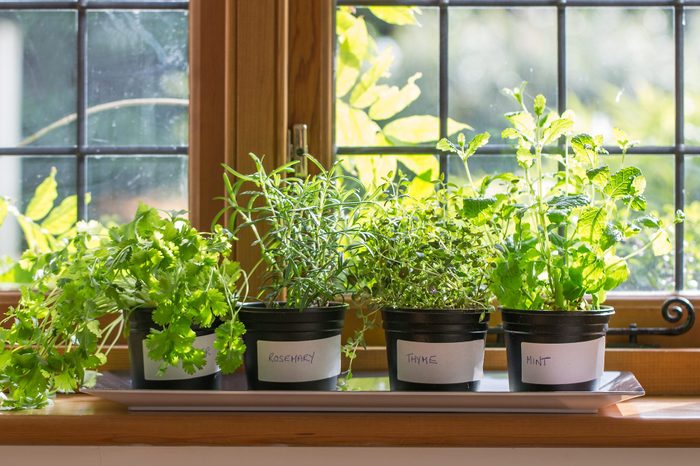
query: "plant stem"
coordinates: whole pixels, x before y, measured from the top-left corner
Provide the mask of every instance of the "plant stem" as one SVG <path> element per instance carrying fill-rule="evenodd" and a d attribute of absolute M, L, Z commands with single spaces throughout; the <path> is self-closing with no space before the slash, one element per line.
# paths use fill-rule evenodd
<path fill-rule="evenodd" d="M 136 107 L 149 105 L 164 106 L 177 106 L 186 107 L 190 104 L 188 99 L 167 98 L 138 98 L 134 99 L 126 99 L 100 104 L 87 108 L 86 115 L 89 116 L 107 111 L 130 107 Z M 77 120 L 77 113 L 72 113 L 38 130 L 18 143 L 18 147 L 26 146 L 35 142 L 55 130 L 62 127 L 69 125 Z"/>

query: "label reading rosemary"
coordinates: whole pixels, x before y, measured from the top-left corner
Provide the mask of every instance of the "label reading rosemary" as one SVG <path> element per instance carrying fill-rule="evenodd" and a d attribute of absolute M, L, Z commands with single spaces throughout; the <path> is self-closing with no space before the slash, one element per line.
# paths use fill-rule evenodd
<path fill-rule="evenodd" d="M 522 376 L 522 382 L 528 383 L 552 385 L 576 383 L 590 381 L 601 377 L 603 373 L 605 342 L 605 336 L 595 340 L 573 343 L 558 343 L 552 344 L 530 343 L 525 342 L 521 343 Z"/>
<path fill-rule="evenodd" d="M 397 379 L 407 382 L 440 384 L 463 383 L 480 380 L 483 375 L 484 340 L 446 343 L 431 343 L 397 340 Z"/>
<path fill-rule="evenodd" d="M 273 382 L 300 382 L 320 380 L 335 376 L 340 373 L 341 337 L 339 335 L 322 339 L 302 341 L 271 341 L 259 340 L 257 344 L 258 356 L 258 377 L 260 381 Z"/>

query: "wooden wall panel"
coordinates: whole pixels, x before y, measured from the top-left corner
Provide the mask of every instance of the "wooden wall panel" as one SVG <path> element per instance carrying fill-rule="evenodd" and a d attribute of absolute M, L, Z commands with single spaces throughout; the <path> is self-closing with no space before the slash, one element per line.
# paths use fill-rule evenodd
<path fill-rule="evenodd" d="M 214 200 L 224 194 L 221 165 L 224 160 L 224 150 L 227 133 L 225 117 L 226 69 L 226 53 L 228 48 L 222 40 L 225 34 L 226 24 L 226 8 L 232 4 L 226 0 L 191 0 L 190 5 L 190 110 L 189 211 L 193 225 L 199 229 L 208 229 L 214 216 L 223 206 L 223 202 Z"/>
<path fill-rule="evenodd" d="M 306 123 L 309 127 L 309 152 L 328 166 L 333 160 L 333 137 L 332 104 L 333 86 L 332 47 L 333 4 L 327 0 L 294 0 L 290 3 L 289 56 L 289 124 Z"/>

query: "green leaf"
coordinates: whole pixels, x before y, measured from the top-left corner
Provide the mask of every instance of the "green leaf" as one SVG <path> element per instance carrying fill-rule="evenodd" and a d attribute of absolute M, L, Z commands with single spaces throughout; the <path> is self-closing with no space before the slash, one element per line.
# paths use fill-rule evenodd
<path fill-rule="evenodd" d="M 379 19 L 387 23 L 400 26 L 409 25 L 420 25 L 415 15 L 421 13 L 420 8 L 413 6 L 414 7 L 376 6 L 373 7 L 369 7 L 369 10 Z"/>
<path fill-rule="evenodd" d="M 377 135 L 381 130 L 379 126 L 367 115 L 365 111 L 351 107 L 340 100 L 336 100 L 336 141 L 339 146 L 350 146 L 359 145 L 372 146 L 376 144 L 377 140 Z"/>
<path fill-rule="evenodd" d="M 644 216 L 637 219 L 637 222 L 640 226 L 648 228 L 657 229 L 661 228 L 661 223 L 659 219 L 655 217 L 651 216 Z"/>
<path fill-rule="evenodd" d="M 467 146 L 463 151 L 458 152 L 463 162 L 466 162 L 468 158 L 472 156 L 478 149 L 484 146 L 488 143 L 490 136 L 489 132 L 484 132 L 474 136 L 470 141 Z"/>
<path fill-rule="evenodd" d="M 341 60 L 340 59 L 336 75 L 336 97 L 340 98 L 344 96 L 352 89 L 360 74 L 359 68 Z"/>
<path fill-rule="evenodd" d="M 533 104 L 533 108 L 535 115 L 540 116 L 543 114 L 546 107 L 546 99 L 542 94 L 538 94 L 535 98 Z"/>
<path fill-rule="evenodd" d="M 622 198 L 623 196 L 641 194 L 636 191 L 641 187 L 643 189 L 644 183 L 635 182 L 636 179 L 641 176 L 641 171 L 636 167 L 626 167 L 613 174 L 608 184 L 604 188 L 603 192 L 610 197 L 614 199 Z"/>
<path fill-rule="evenodd" d="M 70 372 L 63 372 L 55 375 L 53 380 L 54 384 L 56 390 L 62 392 L 72 392 L 77 389 L 78 381 L 72 375 Z"/>
<path fill-rule="evenodd" d="M 483 197 L 479 198 L 467 198 L 463 199 L 463 206 L 462 211 L 464 215 L 468 218 L 474 218 L 478 217 L 481 213 L 488 209 L 496 203 L 496 199 L 492 197 Z"/>
<path fill-rule="evenodd" d="M 457 146 L 456 146 L 447 138 L 443 138 L 436 144 L 436 148 L 439 150 L 449 152 L 457 152 L 458 150 Z M 462 134 L 461 132 L 460 135 Z"/>
<path fill-rule="evenodd" d="M 617 256 L 610 256 L 605 258 L 605 268 L 606 279 L 604 289 L 611 290 L 623 283 L 629 278 L 630 272 L 627 264 L 625 260 Z"/>
<path fill-rule="evenodd" d="M 632 147 L 638 143 L 638 141 L 634 141 L 630 140 L 629 136 L 622 130 L 616 127 L 613 130 L 613 135 L 615 139 L 616 143 L 621 150 L 625 153 Z"/>
<path fill-rule="evenodd" d="M 597 186 L 602 188 L 609 182 L 610 178 L 610 171 L 608 166 L 601 166 L 599 167 L 593 168 L 586 171 L 586 174 L 591 183 Z"/>
<path fill-rule="evenodd" d="M 519 165 L 524 168 L 528 168 L 532 166 L 535 160 L 535 156 L 532 152 L 529 145 L 525 144 L 526 145 L 520 144 L 519 145 L 516 152 L 516 159 Z"/>
<path fill-rule="evenodd" d="M 439 133 L 439 118 L 429 115 L 415 115 L 392 121 L 382 128 L 384 135 L 391 140 L 409 144 L 415 144 L 424 143 L 437 140 Z M 473 129 L 469 125 L 450 119 L 448 121 L 448 136 L 460 131 Z"/>
<path fill-rule="evenodd" d="M 543 144 L 550 144 L 556 141 L 559 137 L 563 135 L 567 132 L 572 128 L 574 123 L 570 120 L 565 118 L 560 118 L 553 121 L 549 126 L 544 129 L 543 134 Z"/>
<path fill-rule="evenodd" d="M 25 216 L 35 221 L 38 221 L 45 217 L 54 206 L 54 202 L 58 195 L 57 190 L 57 184 L 55 178 L 56 172 L 56 168 L 52 167 L 50 175 L 43 180 L 37 187 L 34 194 L 27 207 L 25 214 Z"/>
<path fill-rule="evenodd" d="M 582 209 L 577 225 L 577 234 L 579 238 L 592 244 L 597 243 L 602 237 L 607 219 L 607 215 L 605 207 L 594 207 L 590 206 Z"/>
<path fill-rule="evenodd" d="M 578 207 L 582 207 L 586 206 L 590 204 L 590 200 L 588 196 L 584 194 L 577 194 L 573 195 L 562 195 L 556 196 L 547 201 L 547 204 L 550 208 L 558 210 L 569 211 L 573 209 Z"/>
<path fill-rule="evenodd" d="M 369 111 L 369 116 L 374 120 L 384 120 L 392 117 L 406 108 L 420 96 L 421 92 L 420 88 L 414 82 L 421 77 L 422 73 L 417 73 L 408 79 L 407 83 L 403 88 L 399 89 L 395 87 L 391 88 L 386 94 L 379 97 L 372 105 Z"/>
<path fill-rule="evenodd" d="M 380 78 L 386 75 L 394 59 L 393 51 L 391 48 L 387 48 L 383 53 L 374 60 L 371 68 L 364 73 L 361 77 L 358 84 L 354 88 L 351 94 L 349 101 L 351 105 L 355 105 L 358 101 L 362 100 L 366 93 L 371 92 L 372 88 Z"/>
<path fill-rule="evenodd" d="M 682 223 L 685 221 L 686 216 L 684 212 L 682 210 L 679 209 L 675 211 L 673 223 L 675 224 Z"/>
<path fill-rule="evenodd" d="M 613 225 L 611 223 L 607 223 L 604 230 L 603 234 L 601 238 L 601 247 L 604 251 L 617 244 L 622 242 L 625 238 L 623 233 Z"/>
<path fill-rule="evenodd" d="M 523 111 L 505 114 L 505 116 L 519 135 L 529 141 L 534 141 L 534 134 L 536 126 L 533 116 L 529 112 Z"/>

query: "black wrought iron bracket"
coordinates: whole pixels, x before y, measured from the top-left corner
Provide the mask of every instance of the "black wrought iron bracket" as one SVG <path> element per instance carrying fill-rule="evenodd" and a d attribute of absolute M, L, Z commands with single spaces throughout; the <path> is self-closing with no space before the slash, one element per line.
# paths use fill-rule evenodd
<path fill-rule="evenodd" d="M 691 330 L 694 325 L 696 317 L 696 313 L 693 304 L 687 299 L 679 296 L 675 296 L 666 300 L 661 307 L 661 313 L 663 318 L 666 322 L 679 325 L 668 327 L 638 327 L 636 323 L 631 323 L 627 328 L 608 328 L 607 335 L 627 335 L 629 346 L 639 346 L 638 339 L 638 335 L 653 335 L 674 336 L 684 334 Z M 497 336 L 495 346 L 504 346 L 504 332 L 501 325 L 489 329 L 488 333 Z"/>
<path fill-rule="evenodd" d="M 696 314 L 694 307 L 688 299 L 677 296 L 666 300 L 662 306 L 661 311 L 662 317 L 666 322 L 675 324 L 680 323 L 679 325 L 670 327 L 645 327 L 639 328 L 636 323 L 632 323 L 626 328 L 608 328 L 608 335 L 628 335 L 630 345 L 638 345 L 638 335 L 662 335 L 671 336 L 680 335 L 686 333 L 694 326 Z"/>

